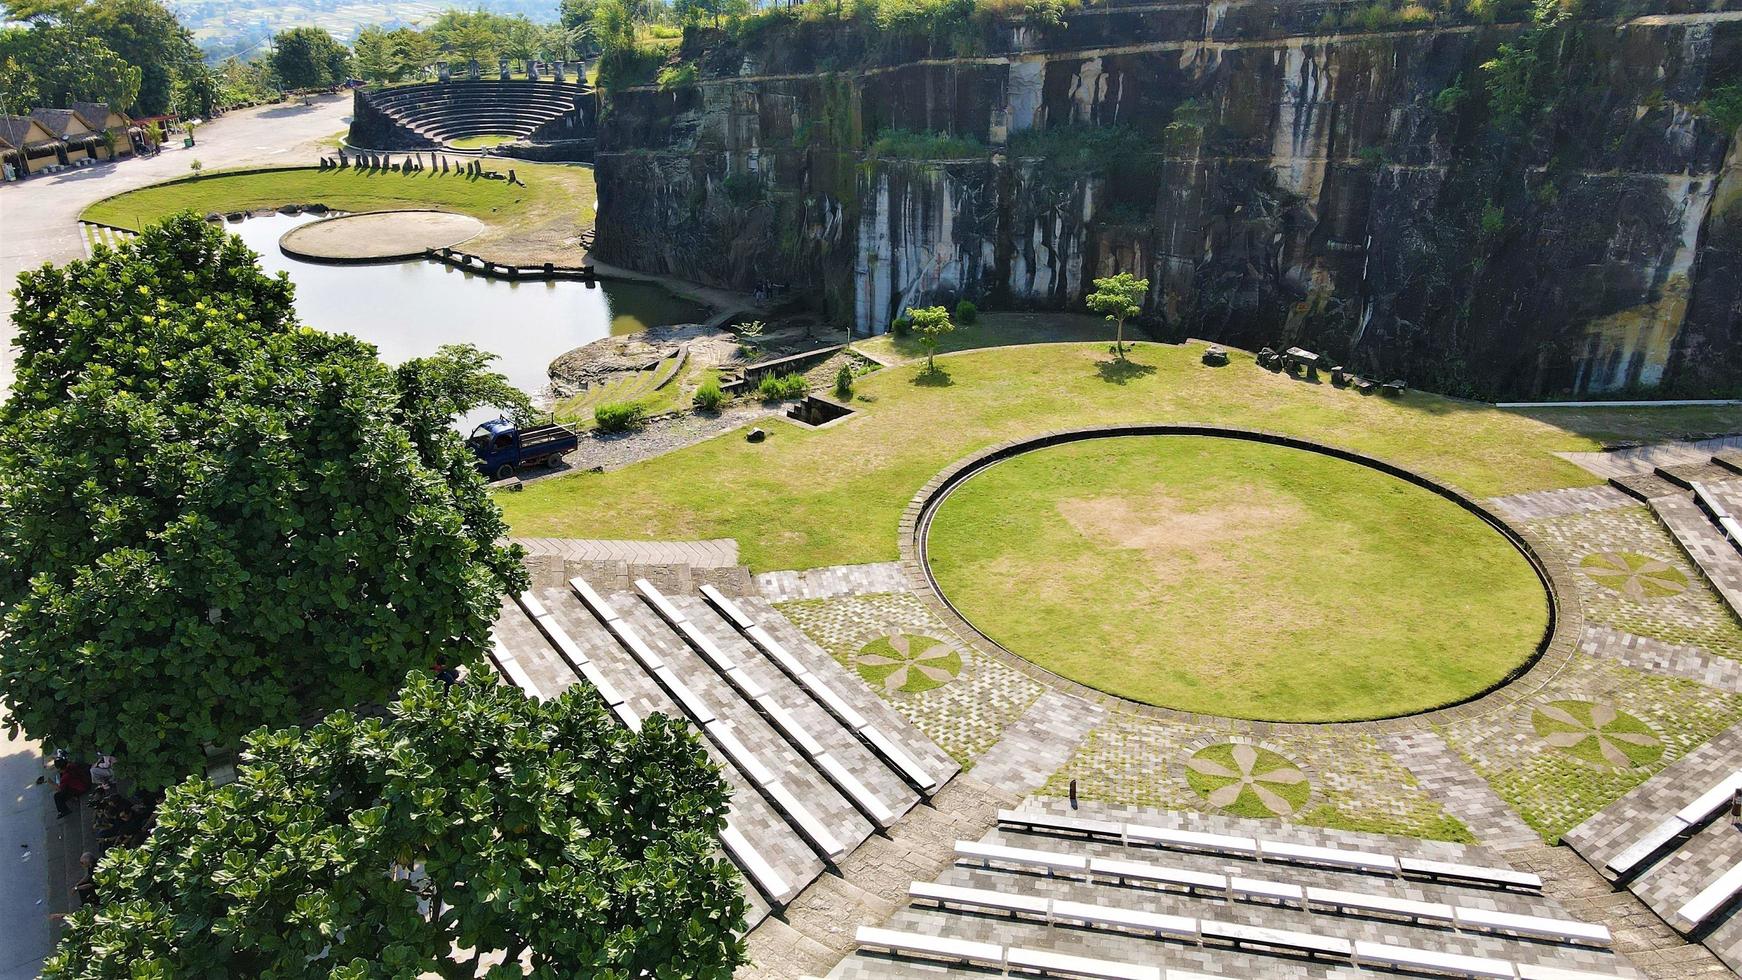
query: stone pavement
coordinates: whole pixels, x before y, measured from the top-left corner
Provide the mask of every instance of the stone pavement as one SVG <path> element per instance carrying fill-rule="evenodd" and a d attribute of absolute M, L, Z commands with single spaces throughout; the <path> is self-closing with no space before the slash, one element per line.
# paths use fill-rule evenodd
<path fill-rule="evenodd" d="M 1101 721 L 1107 712 L 1101 707 L 1055 691 L 1047 691 L 1019 718 L 1005 729 L 1001 739 L 977 759 L 973 770 L 976 781 L 1008 793 L 1023 795 L 1046 784 L 1050 775 L 1070 760 L 1083 740 Z"/>
<path fill-rule="evenodd" d="M 1509 520 L 1524 521 L 1604 510 L 1633 505 L 1637 502 L 1633 497 L 1611 486 L 1603 486 L 1569 488 L 1538 491 L 1503 497 L 1489 498 L 1483 504 Z"/>
<path fill-rule="evenodd" d="M 773 603 L 805 599 L 818 599 L 905 591 L 907 587 L 905 572 L 899 562 L 825 567 L 801 571 L 778 571 L 759 574 L 755 579 L 758 590 Z"/>
<path fill-rule="evenodd" d="M 1659 519 L 1671 532 L 1678 543 L 1725 602 L 1738 621 L 1742 623 L 1742 554 L 1726 538 L 1705 512 L 1688 495 L 1654 498 L 1649 504 Z"/>
<path fill-rule="evenodd" d="M 1669 442 L 1610 452 L 1564 452 L 1557 455 L 1605 479 L 1616 477 L 1646 474 L 1661 466 L 1670 467 L 1710 462 L 1712 456 L 1742 449 L 1742 436 L 1728 436 L 1704 440 Z"/>
<path fill-rule="evenodd" d="M 1610 659 L 1637 670 L 1690 679 L 1706 686 L 1727 691 L 1742 692 L 1742 661 L 1711 655 L 1698 646 L 1671 644 L 1595 624 L 1586 627 L 1580 649 L 1588 655 Z"/>
<path fill-rule="evenodd" d="M 1425 790 L 1440 800 L 1447 810 L 1463 822 L 1483 844 L 1504 850 L 1541 843 L 1540 835 L 1522 820 L 1463 759 L 1454 752 L 1437 733 L 1426 730 L 1387 734 L 1383 740 L 1386 747 L 1415 777 Z"/>
<path fill-rule="evenodd" d="M 738 544 L 731 538 L 694 541 L 656 541 L 515 537 L 511 541 L 522 546 L 529 554 L 558 556 L 572 561 L 618 561 L 641 565 L 684 565 L 703 568 L 724 568 L 738 565 Z"/>

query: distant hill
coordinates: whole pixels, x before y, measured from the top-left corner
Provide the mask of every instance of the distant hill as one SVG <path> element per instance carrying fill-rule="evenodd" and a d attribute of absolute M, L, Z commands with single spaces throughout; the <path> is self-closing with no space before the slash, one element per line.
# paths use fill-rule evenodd
<path fill-rule="evenodd" d="M 556 21 L 555 0 L 382 0 L 204 0 L 187 0 L 169 5 L 192 32 L 210 63 L 235 55 L 244 59 L 265 51 L 270 38 L 279 31 L 298 26 L 316 26 L 327 30 L 342 42 L 350 43 L 361 29 L 376 24 L 387 28 L 425 25 L 446 9 L 480 9 L 503 15 L 522 14 L 540 24 Z"/>

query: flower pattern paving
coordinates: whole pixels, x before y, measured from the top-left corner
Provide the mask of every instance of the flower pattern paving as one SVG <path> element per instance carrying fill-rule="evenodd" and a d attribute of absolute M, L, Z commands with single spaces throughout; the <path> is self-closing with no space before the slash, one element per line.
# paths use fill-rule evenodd
<path fill-rule="evenodd" d="M 1215 743 L 1193 754 L 1186 762 L 1188 785 L 1213 806 L 1231 814 L 1270 817 L 1288 817 L 1301 810 L 1311 793 L 1310 780 L 1297 764 L 1275 751 L 1242 742 Z"/>
<path fill-rule="evenodd" d="M 872 677 L 887 666 L 874 662 L 869 673 L 859 658 L 867 647 L 896 634 L 913 638 L 948 638 L 948 629 L 929 614 L 922 603 L 909 593 L 879 593 L 776 603 L 776 608 L 842 665 L 855 672 L 900 713 L 965 767 L 999 740 L 1006 727 L 1015 722 L 1044 693 L 1042 686 L 1018 671 L 963 645 L 942 641 L 957 660 L 954 676 L 941 685 L 922 685 L 922 690 L 899 690 L 913 685 L 907 680 L 891 688 L 887 676 Z M 936 667 L 946 669 L 947 656 Z"/>
<path fill-rule="evenodd" d="M 1538 832 L 1550 842 L 1742 717 L 1742 695 L 1720 691 L 1689 680 L 1643 673 L 1614 661 L 1578 657 L 1535 697 L 1513 708 L 1440 727 L 1440 735 Z"/>
<path fill-rule="evenodd" d="M 1587 620 L 1667 643 L 1701 647 L 1710 653 L 1742 660 L 1742 627 L 1689 563 L 1679 547 L 1645 507 L 1635 506 L 1531 522 L 1526 525 L 1576 570 L 1573 576 Z M 1627 562 L 1645 560 L 1649 564 L 1629 566 Z"/>
<path fill-rule="evenodd" d="M 948 684 L 960 674 L 962 664 L 961 655 L 953 646 L 932 637 L 903 633 L 896 633 L 875 640 L 861 648 L 854 658 L 854 666 L 861 677 L 874 687 L 880 686 L 885 691 L 913 694 L 928 691 Z"/>

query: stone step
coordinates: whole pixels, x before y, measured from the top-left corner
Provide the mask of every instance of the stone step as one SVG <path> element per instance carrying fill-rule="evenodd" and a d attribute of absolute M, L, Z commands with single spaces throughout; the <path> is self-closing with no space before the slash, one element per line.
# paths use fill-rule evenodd
<path fill-rule="evenodd" d="M 809 697 L 789 677 L 766 662 L 757 649 L 723 621 L 707 602 L 693 595 L 667 597 L 686 620 L 734 666 L 726 682 L 745 685 L 762 696 L 751 699 L 741 687 L 737 692 L 770 719 L 792 745 L 817 764 L 812 752 L 819 747 L 828 758 L 827 766 L 839 766 L 846 774 L 836 787 L 851 799 L 860 788 L 875 799 L 883 814 L 861 804 L 859 810 L 874 821 L 887 828 L 919 802 L 919 795 L 860 739 Z M 788 725 L 802 733 L 795 737 L 785 730 Z M 806 737 L 816 744 L 807 747 L 799 743 Z M 843 784 L 847 779 L 857 783 L 858 787 Z"/>
<path fill-rule="evenodd" d="M 1655 467 L 1654 474 L 1663 480 L 1683 489 L 1691 490 L 1694 483 L 1726 479 L 1732 476 L 1731 472 L 1710 462 L 1703 463 Z"/>
<path fill-rule="evenodd" d="M 705 736 L 699 740 L 731 789 L 732 811 L 730 823 L 781 877 L 786 888 L 766 895 L 772 905 L 781 906 L 824 870 L 823 862 L 793 833 L 785 818 L 766 801 L 756 787 Z M 613 635 L 567 590 L 551 588 L 539 592 L 537 597 L 576 647 L 603 675 L 641 719 L 659 712 L 680 720 L 688 717 L 674 699 L 626 653 Z"/>
<path fill-rule="evenodd" d="M 783 812 L 796 833 L 810 841 L 822 857 L 837 862 L 873 832 L 873 825 L 760 715 L 633 593 L 618 593 L 606 597 L 612 607 L 654 651 L 677 681 L 694 693 L 696 697 L 769 772 L 761 774 L 745 773 L 763 794 Z M 693 723 L 712 720 L 694 716 L 693 706 L 685 706 Z M 706 725 L 711 738 L 719 732 L 716 726 Z"/>
<path fill-rule="evenodd" d="M 1689 495 L 1655 497 L 1648 502 L 1659 520 L 1672 535 L 1738 620 L 1742 622 L 1742 554 L 1727 540 L 1705 512 L 1698 507 Z"/>
<path fill-rule="evenodd" d="M 1686 488 L 1676 485 L 1653 472 L 1613 476 L 1608 479 L 1610 485 L 1643 502 L 1647 502 L 1660 497 L 1683 495 L 1687 493 Z"/>

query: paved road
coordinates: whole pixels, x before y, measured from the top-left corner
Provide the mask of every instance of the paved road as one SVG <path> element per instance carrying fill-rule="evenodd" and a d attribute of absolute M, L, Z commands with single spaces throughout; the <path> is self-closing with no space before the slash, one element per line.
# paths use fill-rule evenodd
<path fill-rule="evenodd" d="M 352 98 L 348 95 L 320 97 L 309 106 L 292 103 L 230 113 L 197 131 L 198 146 L 184 151 L 178 141 L 156 158 L 108 163 L 0 186 L 0 279 L 5 295 L 0 301 L 0 389 L 11 386 L 13 361 L 11 315 L 14 305 L 10 294 L 19 272 L 48 262 L 61 263 L 85 254 L 76 216 L 89 204 L 111 194 L 189 174 L 189 163 L 198 158 L 206 169 L 267 164 L 312 163 L 318 144 L 347 126 Z"/>
<path fill-rule="evenodd" d="M 9 387 L 12 379 L 12 289 L 19 272 L 47 262 L 61 263 L 85 254 L 76 216 L 89 204 L 107 195 L 187 174 L 189 163 L 197 157 L 207 169 L 257 164 L 308 162 L 316 155 L 316 144 L 339 132 L 348 122 L 351 101 L 349 95 L 320 98 L 312 106 L 292 105 L 265 107 L 233 113 L 197 131 L 199 145 L 192 150 L 174 149 L 148 160 L 128 160 L 0 186 L 0 280 L 6 296 L 0 299 L 0 388 Z M 48 839 L 53 820 L 47 788 L 34 783 L 43 770 L 40 747 L 23 739 L 0 740 L 0 980 L 35 977 L 53 941 L 44 906 L 49 864 Z M 0 730 L 8 723 L 0 709 Z"/>

